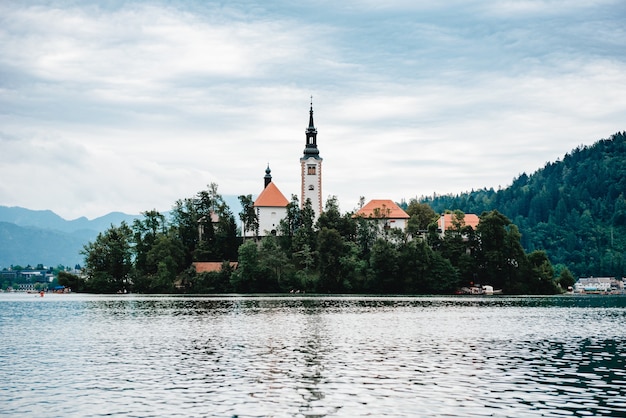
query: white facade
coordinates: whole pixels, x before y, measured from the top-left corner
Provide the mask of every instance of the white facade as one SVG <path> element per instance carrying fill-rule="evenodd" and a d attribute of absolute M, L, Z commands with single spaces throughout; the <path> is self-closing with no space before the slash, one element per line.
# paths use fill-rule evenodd
<path fill-rule="evenodd" d="M 301 203 L 303 206 L 307 199 L 310 199 L 312 207 L 315 213 L 315 220 L 319 216 L 323 209 L 322 202 L 322 158 L 301 158 Z"/>
<path fill-rule="evenodd" d="M 256 211 L 259 222 L 259 236 L 277 235 L 277 231 L 280 221 L 286 217 L 287 213 L 287 207 L 257 207 Z"/>
<path fill-rule="evenodd" d="M 590 277 L 586 278 L 579 278 L 574 286 L 574 290 L 581 293 L 588 292 L 606 292 L 610 291 L 612 287 L 612 282 L 616 280 L 611 277 Z"/>

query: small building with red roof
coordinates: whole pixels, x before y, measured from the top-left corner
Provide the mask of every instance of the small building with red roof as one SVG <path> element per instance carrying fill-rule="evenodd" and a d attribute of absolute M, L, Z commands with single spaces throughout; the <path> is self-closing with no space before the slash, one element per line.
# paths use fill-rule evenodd
<path fill-rule="evenodd" d="M 459 222 L 456 218 L 455 213 L 446 213 L 441 215 L 438 221 L 438 228 L 442 235 L 446 231 L 456 229 Z M 475 214 L 464 214 L 464 216 L 460 222 L 460 227 L 470 226 L 475 231 L 480 221 L 479 217 Z"/>
<path fill-rule="evenodd" d="M 264 179 L 264 188 L 255 201 L 253 205 L 256 211 L 259 224 L 259 236 L 276 235 L 278 226 L 281 220 L 287 216 L 287 206 L 289 202 L 279 189 L 272 181 L 271 171 L 268 165 Z"/>
<path fill-rule="evenodd" d="M 394 202 L 388 199 L 376 199 L 371 200 L 354 214 L 353 218 L 361 217 L 380 221 L 383 228 L 397 228 L 403 230 L 406 228 L 409 217 L 409 215 Z"/>

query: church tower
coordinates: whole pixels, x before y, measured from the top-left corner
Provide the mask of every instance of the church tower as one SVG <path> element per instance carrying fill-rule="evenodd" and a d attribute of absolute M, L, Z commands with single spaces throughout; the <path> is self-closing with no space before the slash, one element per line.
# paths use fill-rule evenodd
<path fill-rule="evenodd" d="M 311 205 L 315 213 L 316 220 L 322 212 L 322 159 L 319 155 L 319 151 L 317 147 L 317 131 L 314 125 L 313 114 L 312 101 L 311 101 L 309 125 L 305 132 L 306 134 L 306 143 L 303 156 L 300 158 L 301 166 L 301 208 L 309 198 Z"/>

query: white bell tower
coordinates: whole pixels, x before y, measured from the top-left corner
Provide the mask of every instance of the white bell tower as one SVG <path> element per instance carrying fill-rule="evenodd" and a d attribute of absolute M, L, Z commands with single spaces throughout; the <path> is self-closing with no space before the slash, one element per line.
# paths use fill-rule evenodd
<path fill-rule="evenodd" d="M 313 115 L 312 100 L 311 101 L 309 125 L 305 132 L 306 134 L 306 143 L 303 156 L 300 158 L 301 166 L 301 207 L 303 207 L 307 199 L 311 200 L 311 205 L 315 213 L 315 221 L 319 216 L 323 210 L 322 197 L 322 163 L 323 159 L 319 156 L 319 151 L 317 147 L 317 131 L 314 125 Z"/>

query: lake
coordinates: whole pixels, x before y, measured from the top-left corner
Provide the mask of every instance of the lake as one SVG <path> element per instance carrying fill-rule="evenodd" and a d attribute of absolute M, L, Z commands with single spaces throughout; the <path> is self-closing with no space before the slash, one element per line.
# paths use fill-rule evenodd
<path fill-rule="evenodd" d="M 259 296 L 178 296 L 47 294 L 0 294 L 0 415 L 27 417 L 158 417 L 162 416 L 199 417 L 397 417 L 420 416 L 626 416 L 626 296 L 491 297 Z"/>

